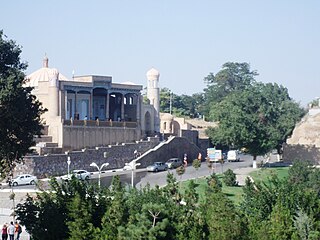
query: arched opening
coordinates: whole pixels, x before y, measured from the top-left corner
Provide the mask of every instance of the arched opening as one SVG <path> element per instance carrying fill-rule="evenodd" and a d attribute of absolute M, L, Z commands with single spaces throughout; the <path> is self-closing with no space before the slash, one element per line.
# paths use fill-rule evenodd
<path fill-rule="evenodd" d="M 120 93 L 112 92 L 114 93 L 110 93 L 109 98 L 109 118 L 113 120 L 111 121 L 119 121 L 123 120 L 122 111 L 122 107 L 123 95 Z"/>
<path fill-rule="evenodd" d="M 137 116 L 138 102 L 137 98 L 139 97 L 135 94 L 133 93 L 129 93 L 124 96 L 125 101 L 124 108 L 124 120 L 130 122 L 136 122 L 137 120 Z"/>
<path fill-rule="evenodd" d="M 106 110 L 107 112 L 106 104 L 106 100 L 108 92 L 106 89 L 102 88 L 95 88 L 93 91 L 93 116 L 92 116 L 94 120 L 98 119 L 101 120 L 105 120 L 106 118 Z"/>

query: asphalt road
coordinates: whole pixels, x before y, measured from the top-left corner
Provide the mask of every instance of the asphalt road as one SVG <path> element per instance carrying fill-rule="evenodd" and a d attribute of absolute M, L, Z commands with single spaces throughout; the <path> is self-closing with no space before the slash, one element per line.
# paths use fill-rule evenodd
<path fill-rule="evenodd" d="M 191 163 L 189 163 L 184 174 L 182 176 L 178 176 L 175 169 L 170 170 L 156 173 L 151 172 L 147 172 L 145 168 L 135 170 L 133 174 L 134 176 L 134 185 L 139 188 L 145 186 L 149 183 L 151 187 L 157 185 L 162 186 L 166 184 L 166 178 L 168 171 L 174 174 L 178 181 L 183 181 L 189 179 L 206 176 L 210 175 L 213 171 L 216 173 L 220 173 L 230 169 L 234 170 L 235 169 L 252 166 L 252 156 L 240 154 L 240 162 L 225 162 L 224 164 L 216 163 L 212 163 L 212 169 L 209 169 L 206 162 L 202 162 L 201 167 L 197 170 L 191 166 Z M 126 171 L 112 172 L 107 172 L 101 173 L 101 186 L 110 186 L 113 176 L 118 175 L 120 176 L 120 180 L 125 184 L 131 185 L 131 170 L 124 170 Z M 23 186 L 15 186 L 13 190 L 26 191 L 34 191 L 38 188 L 34 185 L 25 185 Z M 98 183 L 98 173 L 92 173 L 91 178 L 88 182 L 94 183 Z M 40 180 L 41 184 L 46 188 L 48 187 L 48 182 L 44 180 Z M 258 157 L 257 162 L 258 164 L 261 160 L 265 160 L 261 157 Z M 2 186 L 3 189 L 10 189 L 10 186 Z"/>

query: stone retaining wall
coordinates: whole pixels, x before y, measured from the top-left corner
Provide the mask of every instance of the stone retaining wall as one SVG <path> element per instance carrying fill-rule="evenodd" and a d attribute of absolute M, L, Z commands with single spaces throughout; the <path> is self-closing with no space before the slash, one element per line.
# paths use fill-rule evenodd
<path fill-rule="evenodd" d="M 68 166 L 67 161 L 69 155 L 71 162 L 70 167 L 70 171 L 76 169 L 84 169 L 90 171 L 97 171 L 97 169 L 89 166 L 93 161 L 99 166 L 106 162 L 110 165 L 102 170 L 122 168 L 126 162 L 129 162 L 134 159 L 134 152 L 136 149 L 139 153 L 143 153 L 159 144 L 159 138 L 148 138 L 148 141 L 138 141 L 135 143 L 125 143 L 117 145 L 110 145 L 106 147 L 99 147 L 92 149 L 82 149 L 82 151 L 77 151 L 67 152 L 64 154 L 56 154 L 41 156 L 31 156 L 25 157 L 25 164 L 17 166 L 14 175 L 25 173 L 29 173 L 37 176 L 40 178 L 50 176 L 66 175 Z M 106 151 L 106 158 L 104 158 L 104 154 Z"/>
<path fill-rule="evenodd" d="M 310 161 L 314 164 L 320 164 L 320 148 L 318 148 L 314 145 L 298 145 L 300 144 L 293 145 L 285 144 L 283 147 L 283 161 L 287 163 L 291 163 L 296 160 L 301 161 L 299 160 L 306 161 Z"/>
<path fill-rule="evenodd" d="M 107 147 L 98 147 L 94 149 L 84 149 L 81 151 L 66 152 L 65 154 L 55 154 L 43 156 L 29 156 L 25 158 L 25 164 L 17 166 L 14 175 L 25 173 L 29 173 L 35 175 L 40 178 L 44 177 L 64 175 L 67 174 L 68 165 L 67 160 L 69 155 L 71 162 L 70 167 L 70 171 L 77 169 L 84 169 L 90 171 L 97 171 L 95 167 L 90 167 L 90 163 L 95 162 L 99 167 L 104 163 L 109 163 L 109 166 L 105 167 L 103 170 L 124 168 L 125 164 L 133 160 L 135 150 L 142 154 L 136 161 L 142 164 L 138 168 L 144 168 L 156 161 L 162 161 L 164 162 L 173 157 L 178 157 L 183 160 L 185 154 L 187 154 L 188 164 L 191 164 L 193 160 L 197 158 L 199 153 L 201 153 L 204 159 L 206 152 L 202 150 L 186 138 L 182 137 L 171 137 L 166 141 L 160 143 L 159 138 L 148 138 L 148 141 L 138 141 L 135 143 L 128 143 L 117 145 L 111 145 Z M 104 153 L 106 153 L 106 158 L 104 158 Z"/>

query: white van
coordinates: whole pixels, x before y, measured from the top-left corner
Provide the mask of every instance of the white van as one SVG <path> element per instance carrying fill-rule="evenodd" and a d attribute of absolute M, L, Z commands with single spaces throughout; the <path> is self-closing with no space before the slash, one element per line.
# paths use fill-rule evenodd
<path fill-rule="evenodd" d="M 236 150 L 230 150 L 229 152 L 228 150 L 227 156 L 227 160 L 231 162 L 232 161 L 240 161 L 240 156 L 239 158 L 238 151 Z"/>
<path fill-rule="evenodd" d="M 222 150 L 215 150 L 215 156 L 213 160 L 213 162 L 221 162 L 219 161 L 223 160 Z"/>

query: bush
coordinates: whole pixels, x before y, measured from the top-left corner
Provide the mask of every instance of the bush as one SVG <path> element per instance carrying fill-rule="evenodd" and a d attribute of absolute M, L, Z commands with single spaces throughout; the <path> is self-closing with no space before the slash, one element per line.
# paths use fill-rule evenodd
<path fill-rule="evenodd" d="M 224 174 L 223 180 L 226 185 L 229 186 L 235 186 L 237 185 L 236 178 L 236 174 L 230 169 L 228 169 Z"/>

